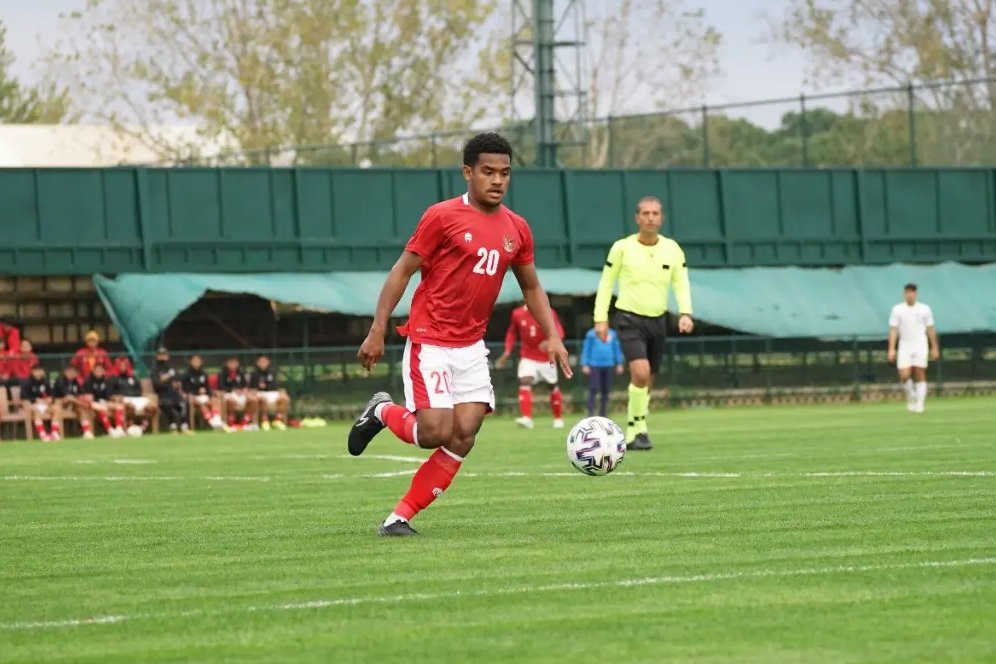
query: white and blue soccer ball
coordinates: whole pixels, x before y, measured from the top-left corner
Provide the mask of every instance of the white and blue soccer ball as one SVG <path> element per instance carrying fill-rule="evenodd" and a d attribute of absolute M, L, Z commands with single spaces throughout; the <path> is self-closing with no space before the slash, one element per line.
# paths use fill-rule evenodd
<path fill-rule="evenodd" d="M 566 446 L 567 456 L 572 465 L 584 474 L 592 476 L 602 476 L 611 473 L 623 460 L 626 450 L 625 434 L 615 422 L 607 418 L 595 416 L 583 419 L 572 428 L 567 437 Z"/>

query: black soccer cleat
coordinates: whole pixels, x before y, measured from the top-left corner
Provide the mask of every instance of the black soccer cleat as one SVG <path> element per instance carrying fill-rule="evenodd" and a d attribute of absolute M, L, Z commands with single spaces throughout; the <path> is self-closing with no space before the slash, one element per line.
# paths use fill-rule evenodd
<path fill-rule="evenodd" d="M 647 434 L 645 433 L 640 433 L 635 436 L 633 441 L 627 445 L 627 450 L 646 451 L 653 449 L 653 445 L 651 443 Z"/>
<path fill-rule="evenodd" d="M 351 455 L 358 456 L 363 453 L 371 441 L 385 426 L 374 414 L 377 406 L 383 403 L 392 403 L 391 396 L 385 392 L 377 392 L 368 402 L 361 414 L 355 421 L 348 435 L 348 450 Z"/>
<path fill-rule="evenodd" d="M 387 525 L 381 525 L 378 531 L 378 535 L 384 537 L 406 537 L 417 536 L 419 533 L 411 527 L 409 523 L 399 519 Z"/>

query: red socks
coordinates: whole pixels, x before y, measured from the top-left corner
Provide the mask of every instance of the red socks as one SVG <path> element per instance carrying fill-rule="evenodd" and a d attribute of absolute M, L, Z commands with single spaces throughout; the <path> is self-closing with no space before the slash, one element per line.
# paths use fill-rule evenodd
<path fill-rule="evenodd" d="M 102 412 L 98 412 L 97 415 L 106 432 L 110 432 L 113 427 L 106 413 Z"/>
<path fill-rule="evenodd" d="M 80 426 L 83 432 L 86 433 L 91 431 L 91 426 L 89 421 L 84 419 L 80 421 Z"/>
<path fill-rule="evenodd" d="M 531 386 L 525 385 L 521 385 L 519 388 L 519 403 L 521 415 L 527 418 L 531 418 L 533 411 L 533 395 Z"/>
<path fill-rule="evenodd" d="M 380 412 L 379 418 L 399 439 L 408 444 L 416 445 L 417 435 L 417 419 L 416 415 L 403 406 L 396 404 L 386 404 Z"/>
<path fill-rule="evenodd" d="M 561 419 L 563 407 L 562 394 L 559 387 L 554 387 L 550 394 L 550 401 L 552 414 L 555 419 Z"/>
<path fill-rule="evenodd" d="M 123 428 L 125 419 L 125 414 L 123 408 L 119 408 L 114 411 L 115 426 L 119 428 Z"/>
<path fill-rule="evenodd" d="M 419 512 L 427 507 L 448 488 L 462 463 L 462 459 L 440 447 L 422 464 L 414 476 L 409 490 L 394 509 L 395 514 L 410 520 Z"/>

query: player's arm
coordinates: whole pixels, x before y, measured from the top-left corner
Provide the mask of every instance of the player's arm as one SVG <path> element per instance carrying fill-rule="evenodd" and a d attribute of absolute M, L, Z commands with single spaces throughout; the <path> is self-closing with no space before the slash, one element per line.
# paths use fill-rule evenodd
<path fill-rule="evenodd" d="M 412 276 L 422 266 L 422 258 L 413 252 L 405 250 L 390 271 L 381 290 L 376 307 L 374 319 L 368 334 L 358 352 L 358 357 L 363 367 L 371 371 L 384 353 L 384 339 L 390 317 L 403 296 Z"/>
<path fill-rule="evenodd" d="M 676 262 L 671 271 L 671 287 L 678 305 L 679 317 L 678 326 L 681 333 L 690 333 L 693 329 L 691 289 L 686 259 L 683 251 L 679 248 Z"/>
<path fill-rule="evenodd" d="M 557 327 L 551 307 L 546 293 L 540 284 L 534 262 L 520 264 L 513 264 L 512 269 L 520 286 L 523 296 L 528 308 L 533 315 L 547 339 L 547 350 L 551 363 L 558 361 L 566 378 L 570 378 L 573 374 L 568 361 L 568 354 L 561 337 L 557 332 Z"/>
<path fill-rule="evenodd" d="M 894 362 L 896 358 L 896 348 L 898 337 L 898 331 L 896 326 L 890 325 L 888 337 L 887 351 L 888 361 L 890 362 Z"/>
<path fill-rule="evenodd" d="M 502 368 L 510 357 L 515 345 L 518 334 L 518 326 L 516 322 L 514 314 L 512 315 L 505 337 L 503 354 L 496 360 L 496 367 Z"/>
<path fill-rule="evenodd" d="M 616 242 L 611 247 L 604 266 L 596 294 L 594 309 L 594 320 L 596 333 L 603 342 L 607 341 L 609 309 L 614 288 L 619 276 L 622 264 L 623 254 L 621 242 Z"/>
<path fill-rule="evenodd" d="M 940 356 L 940 351 L 938 338 L 934 324 L 927 327 L 927 334 L 930 346 L 930 356 L 932 360 L 937 360 Z"/>

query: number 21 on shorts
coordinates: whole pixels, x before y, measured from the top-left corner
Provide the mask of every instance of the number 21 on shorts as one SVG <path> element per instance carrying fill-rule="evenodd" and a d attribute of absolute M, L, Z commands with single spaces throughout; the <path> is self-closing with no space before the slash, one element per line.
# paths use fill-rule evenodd
<path fill-rule="evenodd" d="M 451 385 L 449 372 L 445 370 L 434 370 L 430 372 L 430 377 L 433 383 L 433 389 L 435 394 L 451 394 Z"/>

